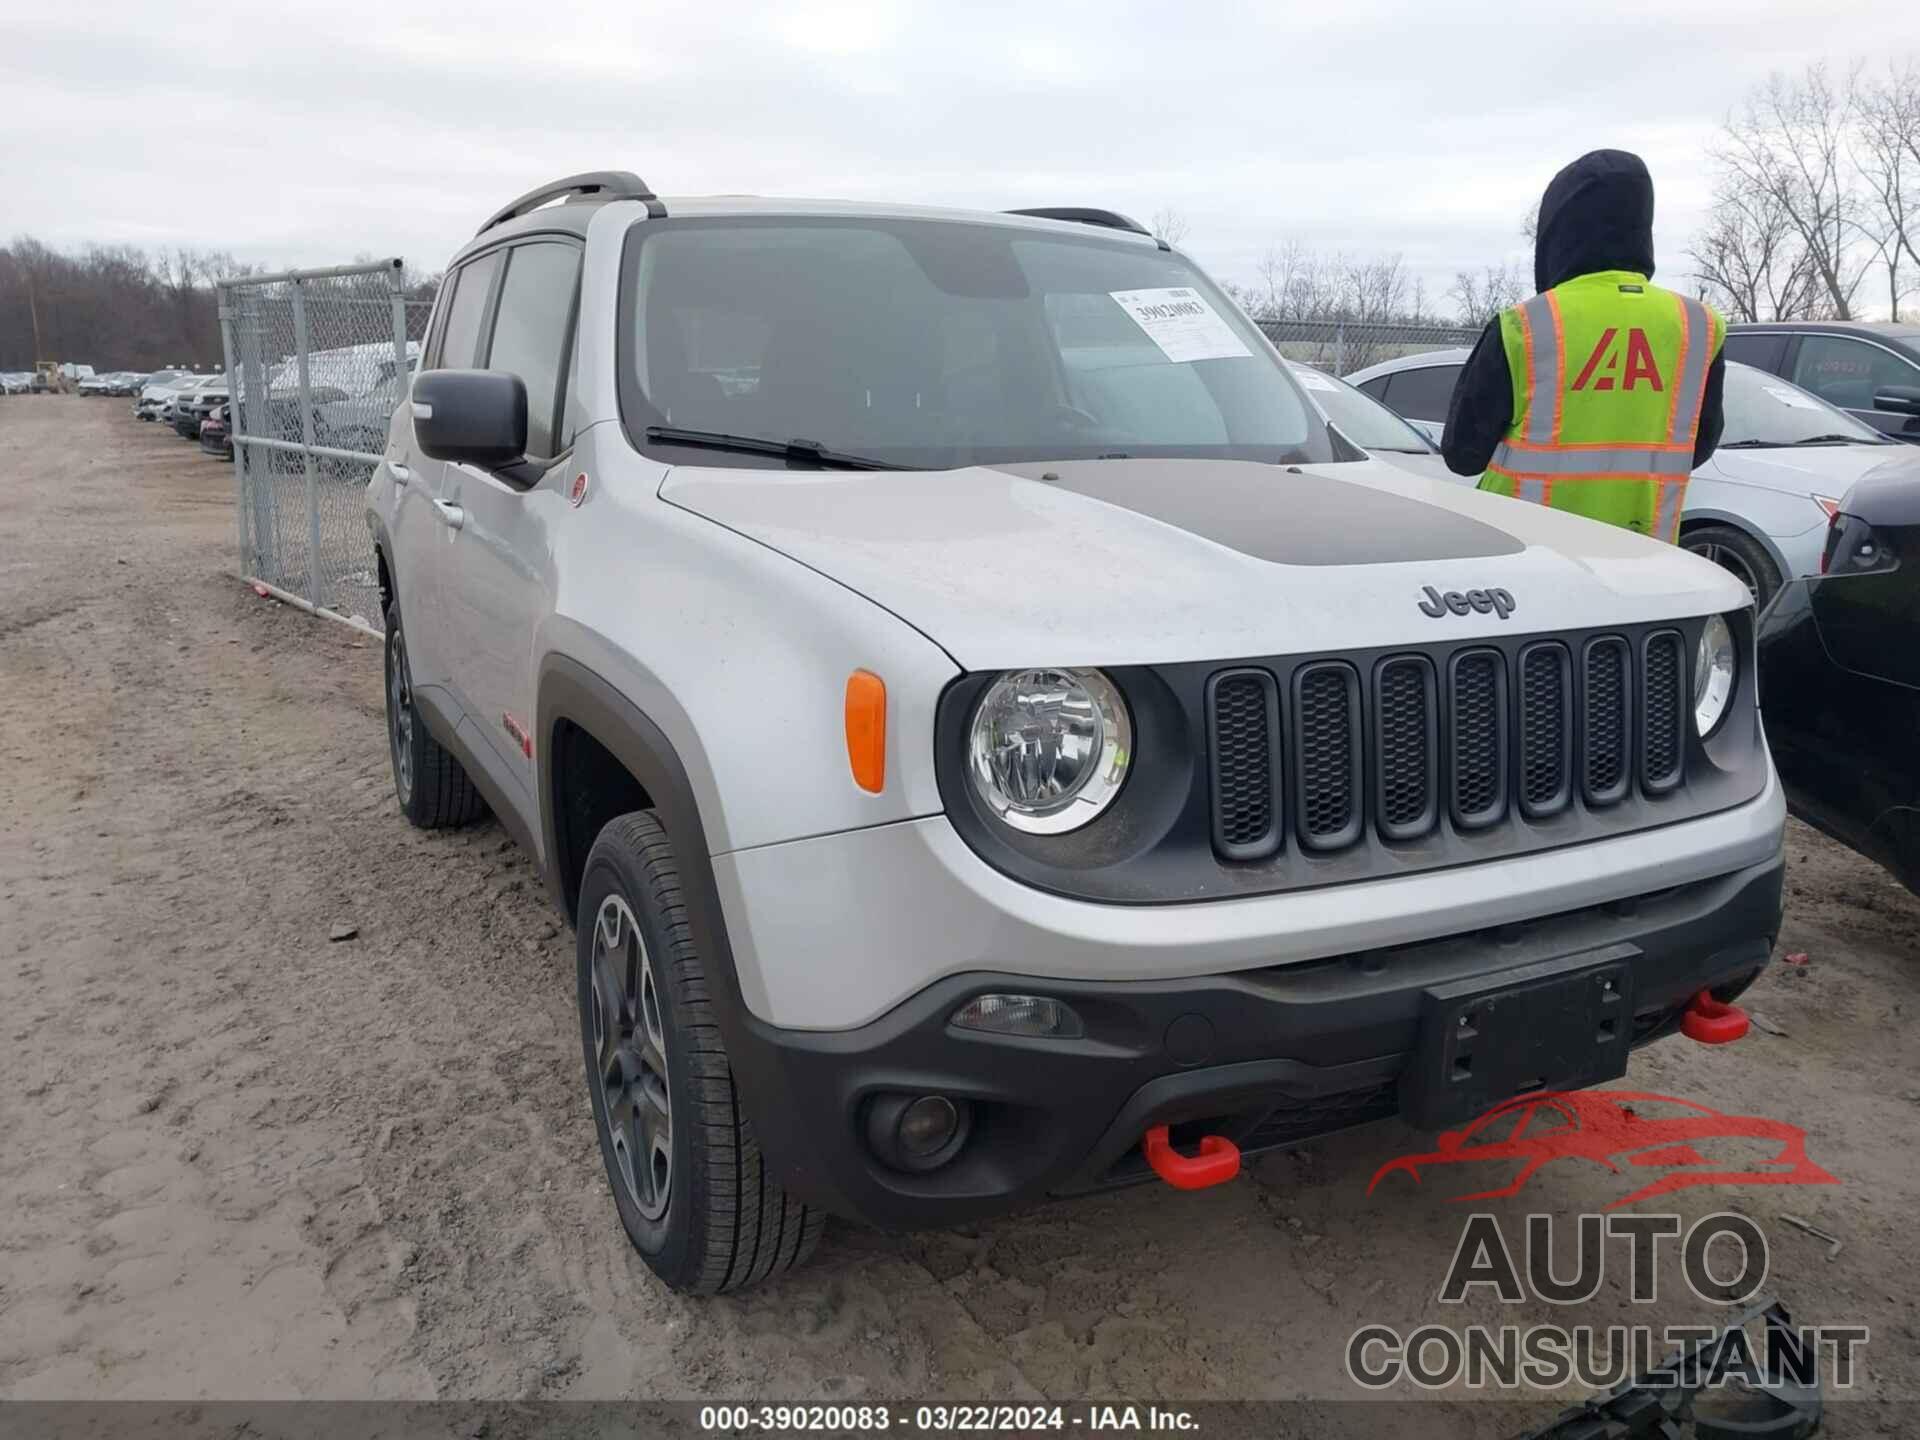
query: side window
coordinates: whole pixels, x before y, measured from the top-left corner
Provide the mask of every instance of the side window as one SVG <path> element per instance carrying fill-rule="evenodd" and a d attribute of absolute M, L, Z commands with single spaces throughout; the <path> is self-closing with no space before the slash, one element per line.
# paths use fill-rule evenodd
<path fill-rule="evenodd" d="M 1384 403 L 1389 382 L 1391 375 L 1385 375 L 1372 378 L 1357 387 L 1377 401 Z"/>
<path fill-rule="evenodd" d="M 565 242 L 535 242 L 512 247 L 498 306 L 486 368 L 515 374 L 525 383 L 528 399 L 528 454 L 545 457 L 556 453 L 557 423 L 580 260 L 580 250 Z"/>
<path fill-rule="evenodd" d="M 1783 334 L 1762 332 L 1730 332 L 1725 337 L 1724 352 L 1727 361 L 1745 364 L 1777 374 L 1781 371 L 1787 337 Z"/>
<path fill-rule="evenodd" d="M 1407 418 L 1435 422 L 1446 421 L 1453 391 L 1461 366 L 1447 365 L 1403 370 L 1391 374 L 1386 400 L 1389 407 Z"/>
<path fill-rule="evenodd" d="M 453 296 L 449 304 L 435 367 L 461 369 L 475 366 L 487 301 L 502 252 L 494 251 L 462 267 L 455 276 Z"/>
<path fill-rule="evenodd" d="M 1879 386 L 1920 384 L 1920 374 L 1907 362 L 1887 350 L 1847 337 L 1827 335 L 1809 335 L 1802 337 L 1791 380 L 1834 405 L 1855 410 L 1872 410 L 1874 392 Z"/>

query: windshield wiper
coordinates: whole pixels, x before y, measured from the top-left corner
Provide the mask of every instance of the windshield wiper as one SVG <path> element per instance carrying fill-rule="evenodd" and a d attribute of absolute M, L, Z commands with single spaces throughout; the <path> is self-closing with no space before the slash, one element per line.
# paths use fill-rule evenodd
<path fill-rule="evenodd" d="M 689 446 L 768 456 L 817 465 L 825 468 L 851 470 L 903 470 L 915 468 L 827 449 L 819 442 L 802 438 L 780 441 L 765 438 L 667 426 L 649 426 L 645 432 L 647 440 L 660 444 Z"/>
<path fill-rule="evenodd" d="M 1803 438 L 1792 442 L 1795 446 L 1867 443 L 1881 443 L 1878 437 L 1870 439 L 1863 436 L 1839 433 L 1832 433 Z"/>

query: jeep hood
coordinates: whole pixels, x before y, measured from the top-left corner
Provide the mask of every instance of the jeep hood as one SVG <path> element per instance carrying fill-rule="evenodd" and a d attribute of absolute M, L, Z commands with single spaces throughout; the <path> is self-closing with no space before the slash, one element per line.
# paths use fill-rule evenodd
<path fill-rule="evenodd" d="M 1711 563 L 1623 530 L 1369 461 L 1298 468 L 1229 461 L 1104 460 L 921 472 L 846 472 L 678 467 L 663 479 L 661 498 L 777 550 L 860 593 L 925 633 L 967 670 L 1043 665 L 1117 665 L 1250 657 L 1652 621 L 1738 608 L 1750 603 L 1743 585 Z M 1515 598 L 1514 614 L 1426 615 L 1419 607 L 1429 586 L 1442 593 L 1502 587 Z"/>

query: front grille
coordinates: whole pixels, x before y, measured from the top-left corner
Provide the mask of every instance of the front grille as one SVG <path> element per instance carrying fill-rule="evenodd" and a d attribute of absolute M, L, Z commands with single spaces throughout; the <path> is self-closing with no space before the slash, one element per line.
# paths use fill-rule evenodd
<path fill-rule="evenodd" d="M 1376 671 L 1373 743 L 1377 775 L 1376 820 L 1383 838 L 1398 841 L 1412 839 L 1430 832 L 1437 819 L 1437 719 L 1432 664 L 1423 656 L 1398 656 L 1382 662 Z"/>
<path fill-rule="evenodd" d="M 1630 650 L 1626 641 L 1618 637 L 1603 637 L 1588 642 L 1585 653 L 1582 751 L 1584 792 L 1589 806 L 1611 805 L 1625 797 L 1630 776 L 1629 748 L 1631 731 L 1629 662 Z"/>
<path fill-rule="evenodd" d="M 1684 750 L 1685 672 L 1681 638 L 1676 632 L 1662 631 L 1647 638 L 1644 655 L 1641 753 L 1642 759 L 1641 784 L 1650 793 L 1664 793 L 1680 783 Z"/>
<path fill-rule="evenodd" d="M 1357 674 L 1343 663 L 1323 663 L 1303 668 L 1294 679 L 1295 751 L 1294 772 L 1298 779 L 1298 829 L 1302 845 L 1313 850 L 1340 849 L 1356 841 L 1361 830 L 1360 785 L 1362 754 L 1360 739 L 1360 698 Z"/>
<path fill-rule="evenodd" d="M 1522 652 L 1519 667 L 1520 800 L 1523 810 L 1531 818 L 1544 818 L 1563 810 L 1571 799 L 1572 728 L 1570 722 L 1571 664 L 1565 647 L 1552 641 L 1531 646 Z"/>
<path fill-rule="evenodd" d="M 1548 822 L 1583 804 L 1589 813 L 1620 805 L 1636 789 L 1651 797 L 1678 790 L 1687 779 L 1687 644 L 1678 629 L 1631 635 L 1606 634 L 1570 646 L 1557 640 L 1431 648 L 1427 653 L 1389 654 L 1360 670 L 1340 660 L 1279 661 L 1215 672 L 1206 681 L 1206 715 L 1214 852 L 1228 862 L 1257 862 L 1285 850 L 1288 834 L 1309 855 L 1328 856 L 1371 840 L 1411 849 L 1443 829 L 1455 834 L 1485 831 L 1516 820 Z"/>
<path fill-rule="evenodd" d="M 1504 658 L 1496 651 L 1481 649 L 1458 654 L 1449 663 L 1450 761 L 1451 808 L 1455 825 L 1462 829 L 1479 829 L 1497 822 L 1505 812 L 1507 772 L 1507 705 Z"/>
<path fill-rule="evenodd" d="M 1253 860 L 1273 853 L 1280 841 L 1280 732 L 1276 684 L 1271 674 L 1260 670 L 1239 670 L 1214 675 L 1208 684 L 1211 783 L 1215 849 L 1227 859 Z"/>

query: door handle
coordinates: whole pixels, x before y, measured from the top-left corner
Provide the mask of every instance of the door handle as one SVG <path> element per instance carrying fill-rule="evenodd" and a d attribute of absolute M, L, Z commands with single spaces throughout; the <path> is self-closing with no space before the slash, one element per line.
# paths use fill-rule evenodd
<path fill-rule="evenodd" d="M 436 497 L 432 502 L 439 519 L 450 528 L 457 531 L 464 526 L 464 509 L 457 504 Z"/>

